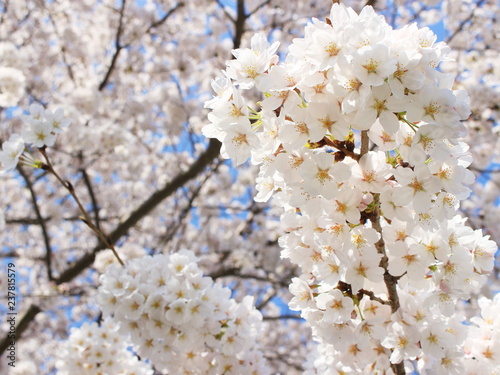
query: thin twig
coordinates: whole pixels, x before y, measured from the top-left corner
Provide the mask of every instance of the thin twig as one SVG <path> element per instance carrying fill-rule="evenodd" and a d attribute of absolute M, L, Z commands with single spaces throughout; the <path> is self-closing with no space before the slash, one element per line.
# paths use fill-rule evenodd
<path fill-rule="evenodd" d="M 109 248 L 122 266 L 124 265 L 124 263 L 115 249 L 113 244 L 110 240 L 108 236 L 94 224 L 90 217 L 88 213 L 80 201 L 78 197 L 72 184 L 68 181 L 63 180 L 58 174 L 53 167 L 47 154 L 45 148 L 39 148 L 40 151 L 44 158 L 46 162 L 46 170 L 56 177 L 56 179 L 60 182 L 62 186 L 66 188 L 77 204 L 79 209 L 83 216 L 82 220 L 89 228 L 93 230 L 106 247 Z"/>

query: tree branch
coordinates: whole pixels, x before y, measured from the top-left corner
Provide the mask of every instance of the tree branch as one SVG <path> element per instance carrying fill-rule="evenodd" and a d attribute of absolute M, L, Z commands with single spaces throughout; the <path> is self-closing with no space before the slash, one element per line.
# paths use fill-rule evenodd
<path fill-rule="evenodd" d="M 364 130 L 365 131 L 361 131 L 361 140 L 360 155 L 361 157 L 367 153 L 368 153 L 369 149 L 369 142 L 368 131 Z"/>
<path fill-rule="evenodd" d="M 225 7 L 221 2 L 220 0 L 217 0 L 217 3 L 219 6 L 223 11 L 227 18 L 231 20 L 231 22 L 235 23 L 236 21 L 227 11 L 225 8 Z"/>
<path fill-rule="evenodd" d="M 254 14 L 260 10 L 260 9 L 269 4 L 270 4 L 271 0 L 266 0 L 260 4 L 248 14 L 248 17 L 252 16 Z"/>
<path fill-rule="evenodd" d="M 207 149 L 188 170 L 180 174 L 160 190 L 156 192 L 139 207 L 122 223 L 110 234 L 110 241 L 115 244 L 122 236 L 126 235 L 131 228 L 145 216 L 149 213 L 163 200 L 172 194 L 190 180 L 194 178 L 219 155 L 220 143 L 217 139 L 211 139 Z M 56 285 L 71 281 L 87 268 L 92 265 L 98 252 L 106 248 L 101 241 L 91 252 L 86 254 L 66 270 L 55 280 Z M 18 339 L 27 327 L 29 322 L 42 310 L 37 306 L 32 303 L 16 330 Z M 0 345 L 0 355 L 5 351 L 8 346 L 9 340 L 6 335 Z"/>
<path fill-rule="evenodd" d="M 303 320 L 303 318 L 299 315 L 281 315 L 279 316 L 263 316 L 263 320 L 283 320 L 288 319 L 299 320 Z"/>
<path fill-rule="evenodd" d="M 400 307 L 399 297 L 397 291 L 397 278 L 391 275 L 388 270 L 389 261 L 386 253 L 385 244 L 382 233 L 382 228 L 380 223 L 379 194 L 373 194 L 374 198 L 375 208 L 371 214 L 370 219 L 373 228 L 379 233 L 380 237 L 379 241 L 375 244 L 378 253 L 382 255 L 382 257 L 379 266 L 384 269 L 384 280 L 388 293 L 389 301 L 391 308 L 391 312 L 395 313 Z M 396 375 L 405 375 L 404 362 L 402 361 L 396 364 L 390 364 L 393 370 Z"/>
<path fill-rule="evenodd" d="M 446 37 L 445 43 L 450 44 L 450 43 L 455 37 L 458 33 L 462 31 L 465 25 L 470 21 L 471 21 L 474 16 L 475 10 L 481 7 L 481 6 L 484 2 L 484 0 L 479 0 L 476 5 L 476 6 L 471 12 L 468 17 L 461 21 L 456 30 L 447 38 Z"/>
<path fill-rule="evenodd" d="M 33 185 L 28 176 L 20 165 L 18 165 L 17 169 L 23 178 L 30 193 L 37 221 L 40 226 L 46 250 L 45 257 L 45 261 L 47 269 L 47 275 L 49 282 L 54 280 L 52 273 L 52 265 L 51 261 L 52 255 L 52 249 L 50 241 L 50 237 L 48 231 L 45 220 L 42 216 L 37 200 Z"/>
<path fill-rule="evenodd" d="M 185 5 L 182 1 L 178 3 L 172 8 L 160 19 L 154 22 L 150 25 L 146 31 L 146 33 L 148 33 L 154 28 L 156 28 L 160 26 L 176 11 Z"/>
<path fill-rule="evenodd" d="M 112 57 L 111 62 L 105 75 L 105 76 L 99 85 L 97 90 L 102 91 L 107 84 L 114 69 L 120 52 L 125 46 L 121 45 L 121 40 L 120 42 L 123 26 L 123 19 L 126 0 L 122 0 L 122 5 L 120 11 L 119 19 L 119 23 L 116 34 L 115 39 L 115 51 Z"/>
<path fill-rule="evenodd" d="M 236 49 L 240 47 L 243 34 L 245 30 L 245 23 L 248 17 L 248 16 L 245 12 L 245 5 L 244 0 L 237 0 L 237 18 L 234 23 L 235 27 L 235 33 L 233 39 L 233 48 Z"/>
<path fill-rule="evenodd" d="M 220 142 L 215 139 L 211 139 L 208 147 L 205 151 L 191 167 L 186 171 L 180 174 L 162 188 L 154 193 L 140 206 L 123 222 L 109 235 L 110 242 L 114 244 L 144 217 L 152 211 L 155 207 L 189 181 L 195 177 L 218 156 L 220 148 Z M 97 253 L 105 248 L 104 244 L 100 243 L 90 252 L 86 254 L 60 275 L 60 277 L 55 281 L 58 285 L 70 281 L 93 263 Z"/>
<path fill-rule="evenodd" d="M 94 221 L 96 226 L 98 230 L 101 230 L 100 225 L 99 208 L 97 200 L 89 177 L 87 173 L 85 168 L 81 168 L 80 171 L 82 174 L 83 179 L 88 191 L 92 204 L 92 209 L 94 216 Z"/>
<path fill-rule="evenodd" d="M 26 311 L 23 316 L 19 321 L 19 322 L 16 326 L 16 336 L 15 341 L 19 340 L 22 334 L 26 329 L 31 321 L 35 318 L 38 313 L 42 311 L 37 305 L 32 304 Z M 6 349 L 10 346 L 11 339 L 6 335 L 0 343 L 0 354 L 4 353 Z"/>

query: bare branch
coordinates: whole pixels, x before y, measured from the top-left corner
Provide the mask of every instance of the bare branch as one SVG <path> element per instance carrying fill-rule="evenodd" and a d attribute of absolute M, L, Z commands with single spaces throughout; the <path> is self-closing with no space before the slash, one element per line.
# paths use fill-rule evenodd
<path fill-rule="evenodd" d="M 231 22 L 235 23 L 236 21 L 227 11 L 225 7 L 221 2 L 220 0 L 217 0 L 217 3 L 219 6 L 223 11 L 227 18 L 231 20 Z"/>
<path fill-rule="evenodd" d="M 245 23 L 248 17 L 248 16 L 245 12 L 245 5 L 244 0 L 237 0 L 237 18 L 234 23 L 235 27 L 235 33 L 233 39 L 233 43 L 234 47 L 232 48 L 236 49 L 240 47 L 243 34 L 245 30 Z"/>
<path fill-rule="evenodd" d="M 81 168 L 80 171 L 82 174 L 83 179 L 88 191 L 92 204 L 92 209 L 94 216 L 94 222 L 97 228 L 97 229 L 101 230 L 100 225 L 99 208 L 97 200 L 93 189 L 92 184 L 88 175 L 85 168 Z"/>
<path fill-rule="evenodd" d="M 30 322 L 35 318 L 38 313 L 42 311 L 37 305 L 31 304 L 27 310 L 19 321 L 19 322 L 16 326 L 16 342 L 21 337 L 23 333 L 27 328 Z M 7 334 L 0 343 L 0 354 L 4 353 L 7 348 L 9 347 L 11 340 Z"/>
<path fill-rule="evenodd" d="M 199 174 L 218 156 L 220 148 L 220 142 L 215 139 L 211 139 L 207 149 L 188 170 L 180 174 L 162 188 L 154 193 L 141 205 L 109 235 L 110 242 L 114 244 L 122 237 L 143 218 L 152 211 L 155 207 L 189 181 L 194 178 Z M 57 285 L 70 281 L 77 276 L 94 262 L 95 255 L 106 247 L 100 242 L 91 252 L 86 254 L 60 275 L 60 277 L 55 281 Z"/>
<path fill-rule="evenodd" d="M 257 12 L 262 8 L 267 5 L 271 3 L 271 0 L 266 0 L 260 4 L 253 10 L 248 14 L 249 17 L 256 13 Z"/>
<path fill-rule="evenodd" d="M 111 62 L 105 75 L 105 76 L 99 85 L 97 90 L 101 91 L 105 88 L 116 65 L 117 60 L 121 50 L 126 46 L 122 45 L 120 40 L 121 38 L 123 26 L 123 19 L 126 0 L 122 0 L 122 5 L 120 10 L 119 21 L 115 38 L 115 51 L 112 57 Z"/>
<path fill-rule="evenodd" d="M 171 195 L 190 180 L 194 178 L 219 155 L 220 143 L 217 139 L 211 139 L 207 149 L 188 170 L 180 174 L 160 190 L 154 193 L 140 206 L 122 223 L 110 234 L 110 242 L 115 243 L 123 236 L 127 234 L 129 230 L 148 214 L 162 201 Z M 101 241 L 91 252 L 86 254 L 61 274 L 54 282 L 59 285 L 72 280 L 79 275 L 86 269 L 91 266 L 95 259 L 95 255 L 100 251 L 106 248 Z M 41 311 L 38 306 L 32 305 L 25 316 L 26 325 Z M 0 355 L 4 352 L 8 345 L 4 346 L 0 346 Z M 16 330 L 19 338 L 26 327 L 22 330 Z M 9 342 L 7 335 L 1 343 Z"/>
<path fill-rule="evenodd" d="M 146 33 L 148 33 L 153 29 L 158 27 L 165 23 L 168 18 L 176 11 L 185 5 L 186 4 L 182 1 L 178 3 L 172 8 L 160 19 L 154 22 L 150 25 L 146 31 Z"/>
<path fill-rule="evenodd" d="M 47 276 L 49 281 L 53 281 L 52 268 L 51 260 L 52 256 L 52 250 L 50 240 L 50 238 L 46 224 L 46 220 L 42 216 L 37 200 L 33 185 L 28 176 L 20 165 L 18 165 L 17 169 L 23 178 L 30 193 L 35 214 L 37 218 L 38 223 L 40 226 L 46 250 L 45 255 L 45 261 L 47 269 Z"/>
<path fill-rule="evenodd" d="M 299 320 L 303 320 L 303 318 L 299 315 L 281 315 L 279 316 L 263 316 L 263 320 L 284 320 L 288 319 Z"/>
<path fill-rule="evenodd" d="M 445 41 L 448 45 L 454 39 L 459 32 L 463 31 L 464 27 L 468 23 L 473 19 L 475 11 L 481 7 L 484 2 L 484 0 L 479 0 L 476 4 L 476 6 L 471 12 L 468 17 L 467 17 L 461 21 L 457 28 Z"/>

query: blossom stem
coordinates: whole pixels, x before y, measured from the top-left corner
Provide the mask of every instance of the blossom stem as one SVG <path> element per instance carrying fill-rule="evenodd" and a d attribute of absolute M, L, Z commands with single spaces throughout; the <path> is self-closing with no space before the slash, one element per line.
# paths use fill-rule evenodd
<path fill-rule="evenodd" d="M 415 132 L 417 132 L 418 128 L 419 127 L 415 124 L 407 120 L 406 118 L 402 117 L 399 119 L 401 120 L 406 123 L 406 124 L 410 126 L 411 129 Z"/>
<path fill-rule="evenodd" d="M 40 153 L 42 154 L 46 162 L 46 170 L 53 175 L 54 175 L 64 188 L 66 188 L 75 201 L 79 209 L 83 216 L 81 219 L 99 238 L 113 253 L 116 258 L 121 265 L 124 266 L 124 263 L 118 254 L 116 250 L 106 234 L 100 229 L 95 226 L 86 210 L 85 209 L 79 199 L 72 184 L 68 181 L 63 180 L 55 170 L 46 152 L 45 148 L 41 147 L 43 148 L 39 148 Z"/>

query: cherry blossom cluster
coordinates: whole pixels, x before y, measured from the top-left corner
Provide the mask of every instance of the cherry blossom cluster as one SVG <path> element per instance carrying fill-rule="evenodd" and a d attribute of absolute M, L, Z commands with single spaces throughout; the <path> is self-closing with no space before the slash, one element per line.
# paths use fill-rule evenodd
<path fill-rule="evenodd" d="M 15 133 L 10 136 L 9 140 L 3 142 L 0 152 L 0 160 L 2 167 L 0 170 L 10 170 L 16 167 L 20 159 L 24 163 L 31 166 L 37 166 L 36 162 L 30 154 L 25 149 L 26 144 L 35 147 L 53 146 L 56 140 L 57 134 L 61 133 L 70 125 L 71 120 L 64 117 L 64 112 L 61 107 L 54 112 L 44 108 L 40 104 L 34 103 L 29 108 L 29 114 L 21 116 L 25 125 L 20 134 Z"/>
<path fill-rule="evenodd" d="M 138 359 L 128 348 L 129 344 L 124 336 L 120 333 L 118 324 L 108 318 L 99 325 L 95 322 L 90 323 L 86 322 L 79 328 L 73 328 L 68 340 L 62 343 L 58 355 L 56 366 L 59 375 L 152 375 L 153 371 L 150 365 Z"/>
<path fill-rule="evenodd" d="M 0 107 L 9 107 L 17 105 L 19 101 L 25 93 L 26 78 L 20 66 L 20 54 L 15 45 L 6 41 L 2 41 L 0 44 Z"/>
<path fill-rule="evenodd" d="M 498 345 L 500 341 L 500 316 L 498 312 L 500 311 L 500 295 L 496 294 L 492 301 L 482 296 L 479 300 L 479 306 L 481 310 L 481 316 L 471 318 L 473 324 L 469 328 L 469 334 L 465 341 L 464 348 L 466 356 L 463 362 L 467 375 L 479 374 L 498 373 L 500 369 L 498 362 L 498 357 L 500 353 L 500 349 Z"/>
<path fill-rule="evenodd" d="M 283 256 L 301 268 L 302 275 L 292 280 L 290 309 L 298 310 L 311 326 L 316 340 L 328 347 L 329 359 L 321 375 L 333 364 L 339 368 L 372 373 L 391 371 L 402 373 L 402 367 L 432 368 L 439 373 L 460 374 L 467 329 L 456 310 L 456 302 L 467 299 L 486 282 L 486 275 L 493 270 L 496 244 L 478 230 L 471 230 L 457 214 L 459 201 L 468 197 L 474 176 L 467 168 L 472 162 L 467 145 L 458 139 L 466 134 L 462 121 L 470 115 L 467 92 L 452 90 L 454 78 L 437 70 L 449 50 L 428 28 L 419 29 L 415 24 L 394 30 L 368 6 L 359 13 L 335 3 L 326 22 L 315 19 L 306 26 L 304 38 L 294 40 L 283 63 L 279 63 L 276 43 L 270 44 L 261 33 L 252 37 L 250 49 L 237 49 L 222 76 L 212 83 L 217 95 L 205 104 L 211 110 L 204 134 L 222 141 L 222 155 L 239 165 L 249 159 L 261 168 L 256 181 L 256 201 L 266 201 L 273 195 L 273 202 L 284 209 L 282 220 L 288 233 L 279 239 Z M 260 94 L 262 101 L 253 100 Z"/>
<path fill-rule="evenodd" d="M 197 265 L 197 259 L 192 252 L 184 250 L 171 255 L 148 256 L 130 261 L 124 269 L 114 265 L 110 266 L 100 279 L 101 283 L 99 290 L 98 299 L 104 314 L 113 316 L 124 332 L 129 332 L 134 348 L 142 358 L 148 358 L 158 370 L 171 374 L 269 374 L 264 359 L 255 342 L 261 326 L 262 315 L 253 306 L 253 297 L 247 296 L 239 303 L 232 299 L 230 289 L 217 284 L 209 277 L 205 277 Z"/>

